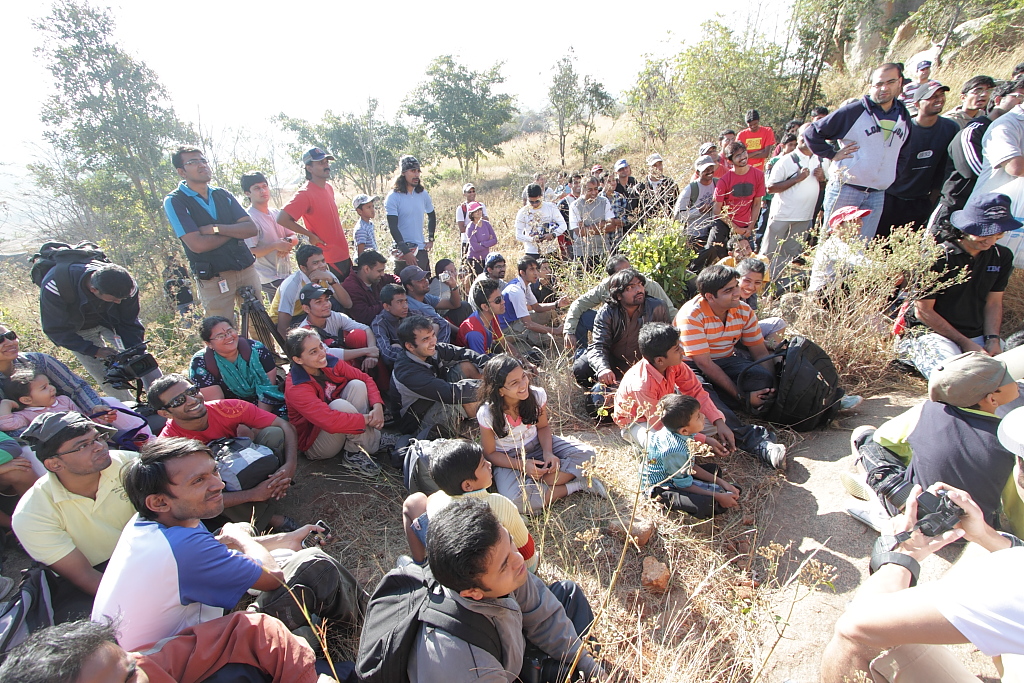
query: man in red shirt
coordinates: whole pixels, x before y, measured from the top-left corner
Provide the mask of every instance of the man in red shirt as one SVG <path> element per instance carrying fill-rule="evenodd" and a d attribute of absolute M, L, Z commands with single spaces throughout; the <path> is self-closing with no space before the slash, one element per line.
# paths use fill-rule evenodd
<path fill-rule="evenodd" d="M 763 172 L 766 161 L 776 143 L 776 139 L 773 130 L 769 127 L 759 125 L 759 112 L 755 109 L 747 111 L 745 119 L 748 127 L 739 132 L 736 139 L 745 145 L 749 155 L 749 165 Z"/>
<path fill-rule="evenodd" d="M 154 382 L 148 391 L 148 402 L 167 422 L 159 436 L 193 438 L 205 444 L 220 438 L 240 436 L 251 438 L 254 443 L 270 448 L 283 464 L 263 482 L 247 491 L 223 491 L 225 509 L 223 516 L 234 522 L 252 522 L 259 532 L 271 527 L 280 532 L 286 531 L 290 521 L 287 517 L 274 513 L 273 502 L 284 497 L 293 479 L 297 464 L 298 441 L 295 429 L 286 421 L 245 401 L 226 399 L 205 402 L 197 388 L 183 375 L 169 374 Z"/>
<path fill-rule="evenodd" d="M 344 281 L 352 267 L 347 237 L 342 226 L 335 198 L 333 186 L 328 181 L 331 174 L 330 161 L 336 158 L 316 146 L 302 155 L 307 183 L 280 212 L 277 219 L 284 228 L 309 236 L 311 244 L 322 247 L 328 265 L 340 281 Z M 303 219 L 304 226 L 296 222 Z"/>
<path fill-rule="evenodd" d="M 715 187 L 713 214 L 716 218 L 708 236 L 706 249 L 700 253 L 694 265 L 696 273 L 705 265 L 716 262 L 728 253 L 726 245 L 731 233 L 749 238 L 753 249 L 753 222 L 759 214 L 763 197 L 766 192 L 764 172 L 749 164 L 747 149 L 742 142 L 736 141 L 725 147 L 724 156 L 732 164 L 732 168 L 724 174 Z"/>

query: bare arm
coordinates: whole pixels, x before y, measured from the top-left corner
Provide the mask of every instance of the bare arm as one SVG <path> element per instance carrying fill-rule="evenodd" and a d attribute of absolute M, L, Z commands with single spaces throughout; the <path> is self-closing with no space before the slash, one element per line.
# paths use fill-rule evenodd
<path fill-rule="evenodd" d="M 984 352 L 983 348 L 958 331 L 934 310 L 934 299 L 923 299 L 915 302 L 914 309 L 916 318 L 934 332 L 948 339 L 958 345 L 962 351 L 977 351 Z"/>
<path fill-rule="evenodd" d="M 1003 292 L 990 292 L 986 297 L 986 301 L 984 309 L 984 335 L 1000 335 L 1001 323 L 1003 315 Z M 1002 352 L 1001 344 L 999 339 L 992 339 L 985 343 L 986 352 L 994 356 Z"/>
<path fill-rule="evenodd" d="M 285 211 L 281 210 L 278 215 L 277 220 L 279 224 L 292 231 L 306 236 L 310 239 L 310 243 L 315 247 L 323 242 L 314 234 L 306 229 L 294 219 Z"/>
<path fill-rule="evenodd" d="M 810 174 L 809 168 L 802 168 L 794 178 L 767 185 L 767 192 L 774 194 L 781 193 L 807 178 Z"/>
<path fill-rule="evenodd" d="M 220 400 L 225 398 L 225 395 L 221 386 L 217 385 L 200 388 L 200 393 L 203 397 L 205 401 Z"/>
<path fill-rule="evenodd" d="M 84 554 L 77 548 L 49 567 L 63 578 L 68 580 L 78 588 L 89 595 L 95 595 L 103 574 L 92 567 Z"/>
<path fill-rule="evenodd" d="M 1024 176 L 1024 156 L 1016 156 L 1005 162 L 1002 167 L 1007 173 L 1016 177 L 1020 177 Z"/>
<path fill-rule="evenodd" d="M 258 229 L 249 216 L 245 216 L 236 223 L 232 224 L 213 224 L 201 226 L 198 232 L 189 232 L 182 235 L 181 239 L 190 250 L 196 253 L 206 253 L 226 244 L 230 238 L 246 239 L 258 235 Z M 214 227 L 219 231 L 214 234 Z"/>
<path fill-rule="evenodd" d="M 225 545 L 246 555 L 262 567 L 263 571 L 261 577 L 250 587 L 262 591 L 274 590 L 284 585 L 284 573 L 266 546 L 249 535 L 246 524 L 229 523 L 224 525 L 217 540 Z M 266 538 L 271 539 L 276 538 L 272 536 Z"/>

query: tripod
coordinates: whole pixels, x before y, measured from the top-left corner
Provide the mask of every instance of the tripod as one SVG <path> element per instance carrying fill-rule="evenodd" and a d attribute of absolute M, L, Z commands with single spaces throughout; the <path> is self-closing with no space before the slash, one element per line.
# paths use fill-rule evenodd
<path fill-rule="evenodd" d="M 240 334 L 244 337 L 257 339 L 273 352 L 276 348 L 280 348 L 282 356 L 284 352 L 284 340 L 276 326 L 270 318 L 262 302 L 262 297 L 255 292 L 251 286 L 243 286 L 238 289 L 238 293 L 243 302 L 240 308 L 241 321 L 240 326 Z M 252 323 L 254 336 L 249 335 L 250 322 Z"/>

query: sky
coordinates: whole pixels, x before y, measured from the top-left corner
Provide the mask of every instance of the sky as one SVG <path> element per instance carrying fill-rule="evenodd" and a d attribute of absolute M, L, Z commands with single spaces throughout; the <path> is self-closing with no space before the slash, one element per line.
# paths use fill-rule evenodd
<path fill-rule="evenodd" d="M 699 24 L 732 7 L 745 7 L 747 0 L 728 0 L 724 3 L 662 2 L 645 5 L 597 0 L 586 5 L 589 11 L 578 12 L 576 3 L 517 3 L 390 0 L 377 6 L 328 1 L 292 6 L 288 2 L 207 0 L 190 6 L 194 11 L 178 15 L 171 6 L 149 0 L 91 1 L 111 9 L 116 23 L 115 35 L 122 47 L 152 68 L 168 91 L 177 115 L 215 132 L 229 126 L 278 135 L 268 118 L 282 112 L 295 117 L 317 120 L 328 108 L 337 113 L 363 110 L 368 97 L 377 98 L 387 118 L 399 111 L 403 98 L 423 80 L 426 67 L 435 56 L 451 53 L 471 69 L 482 70 L 503 61 L 504 91 L 516 96 L 521 108 L 542 109 L 555 62 L 573 47 L 579 73 L 593 75 L 616 95 L 630 88 L 647 55 L 664 56 L 678 52 L 683 43 L 699 40 Z M 38 155 L 44 129 L 38 115 L 53 86 L 51 76 L 33 52 L 42 39 L 31 23 L 49 13 L 48 2 L 11 3 L 4 9 L 5 35 L 0 44 L 0 63 L 7 65 L 4 81 L 8 99 L 0 114 L 0 192 L 10 198 L 27 164 Z M 16 205 L 7 222 L 18 222 Z"/>

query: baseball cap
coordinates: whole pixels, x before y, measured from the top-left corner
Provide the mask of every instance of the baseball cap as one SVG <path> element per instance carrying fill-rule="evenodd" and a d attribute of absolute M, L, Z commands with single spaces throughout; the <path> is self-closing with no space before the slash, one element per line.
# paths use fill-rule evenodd
<path fill-rule="evenodd" d="M 593 165 L 590 171 L 592 175 L 594 175 L 598 173 L 603 172 L 603 166 L 599 164 L 594 164 L 596 165 Z"/>
<path fill-rule="evenodd" d="M 366 204 L 371 203 L 379 198 L 377 195 L 372 196 L 372 197 L 365 194 L 359 194 L 354 197 L 352 203 L 354 209 L 358 209 L 362 206 Z"/>
<path fill-rule="evenodd" d="M 489 268 L 493 267 L 496 263 L 505 262 L 505 258 L 500 253 L 496 252 L 491 252 L 486 256 L 485 263 L 485 267 Z"/>
<path fill-rule="evenodd" d="M 401 157 L 400 162 L 400 171 L 404 172 L 408 170 L 419 169 L 420 167 L 420 163 L 417 158 L 411 155 L 406 155 Z"/>
<path fill-rule="evenodd" d="M 463 186 L 462 190 L 464 194 L 465 193 L 471 190 L 476 190 L 475 186 L 471 183 L 467 183 Z"/>
<path fill-rule="evenodd" d="M 987 395 L 1014 381 L 1003 362 L 984 353 L 973 351 L 948 358 L 932 372 L 929 384 L 929 400 L 963 408 L 977 404 Z"/>
<path fill-rule="evenodd" d="M 985 237 L 1013 230 L 1022 227 L 1022 223 L 1014 218 L 1011 213 L 1011 202 L 1009 197 L 1003 194 L 993 192 L 982 195 L 976 195 L 971 197 L 964 209 L 953 212 L 950 216 L 950 223 L 964 233 L 980 237 Z"/>
<path fill-rule="evenodd" d="M 624 158 L 619 160 L 615 163 L 614 170 L 616 171 L 620 170 L 629 166 L 629 162 Z"/>
<path fill-rule="evenodd" d="M 704 156 L 709 154 L 712 149 L 717 149 L 717 144 L 710 142 L 706 142 L 701 145 L 699 149 L 699 156 Z"/>
<path fill-rule="evenodd" d="M 324 159 L 333 160 L 336 158 L 317 146 L 306 151 L 302 156 L 302 164 L 307 165 L 314 161 L 318 161 Z"/>
<path fill-rule="evenodd" d="M 713 167 L 717 165 L 715 161 L 712 157 L 706 155 L 698 158 L 695 162 L 694 166 L 698 173 L 701 172 L 709 166 Z"/>
<path fill-rule="evenodd" d="M 917 88 L 914 98 L 915 102 L 922 100 L 929 99 L 939 91 L 950 92 L 950 87 L 935 83 L 930 84 L 926 84 Z"/>
<path fill-rule="evenodd" d="M 466 210 L 466 215 L 472 214 L 473 212 L 483 208 L 483 204 L 475 201 L 468 203 Z"/>
<path fill-rule="evenodd" d="M 870 214 L 872 210 L 866 209 L 862 209 L 852 206 L 844 206 L 834 211 L 828 222 L 829 228 L 833 229 L 841 223 L 846 221 L 864 217 Z"/>
<path fill-rule="evenodd" d="M 304 286 L 300 291 L 299 296 L 299 300 L 301 304 L 307 304 L 330 293 L 327 289 L 317 284 L 312 283 Z"/>
<path fill-rule="evenodd" d="M 1024 458 L 1024 407 L 1019 407 L 1006 414 L 1000 422 L 997 432 L 997 436 L 1002 446 L 1013 453 L 1019 458 Z"/>
<path fill-rule="evenodd" d="M 94 422 L 78 412 L 58 412 L 54 413 L 44 413 L 35 418 L 20 436 L 34 445 L 48 441 L 66 428 L 83 424 L 93 427 L 101 435 L 108 437 L 113 435 L 118 431 L 114 428 Z"/>
<path fill-rule="evenodd" d="M 921 60 L 916 66 L 916 70 L 920 71 L 925 68 L 929 68 L 932 66 L 932 62 L 927 60 Z"/>
<path fill-rule="evenodd" d="M 418 266 L 414 265 L 409 265 L 402 269 L 400 273 L 400 279 L 403 285 L 405 285 L 429 277 L 429 273 Z"/>
<path fill-rule="evenodd" d="M 652 166 L 658 162 L 663 162 L 664 160 L 661 155 L 655 152 L 651 154 L 646 158 L 646 162 L 648 166 Z"/>

